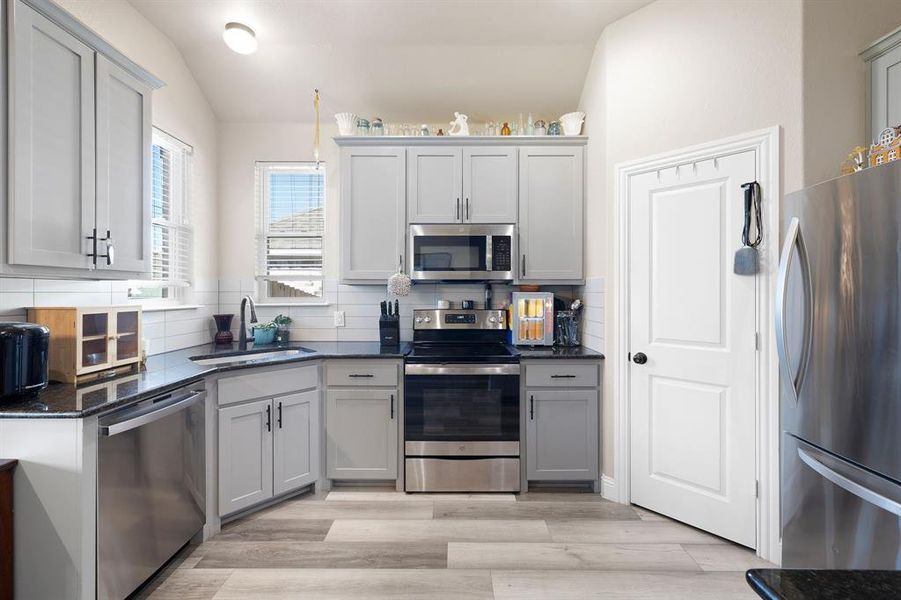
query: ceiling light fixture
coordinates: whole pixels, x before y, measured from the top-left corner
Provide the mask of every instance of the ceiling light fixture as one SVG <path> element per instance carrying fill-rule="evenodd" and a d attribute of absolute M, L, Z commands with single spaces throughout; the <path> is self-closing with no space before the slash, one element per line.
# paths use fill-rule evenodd
<path fill-rule="evenodd" d="M 254 53 L 257 49 L 257 41 L 253 29 L 241 23 L 235 22 L 230 22 L 225 25 L 223 38 L 228 47 L 232 50 L 237 53 L 246 55 Z"/>

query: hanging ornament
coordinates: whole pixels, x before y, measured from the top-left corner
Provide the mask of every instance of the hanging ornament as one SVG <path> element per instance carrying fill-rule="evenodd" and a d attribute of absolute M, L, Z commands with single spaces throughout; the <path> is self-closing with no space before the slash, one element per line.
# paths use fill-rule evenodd
<path fill-rule="evenodd" d="M 319 90 L 314 88 L 314 99 L 315 123 L 313 149 L 313 154 L 317 170 L 320 165 L 320 103 Z"/>

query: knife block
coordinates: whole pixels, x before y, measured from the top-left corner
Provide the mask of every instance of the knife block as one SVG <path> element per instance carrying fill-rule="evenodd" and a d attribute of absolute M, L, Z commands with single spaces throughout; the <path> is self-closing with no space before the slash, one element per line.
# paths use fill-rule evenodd
<path fill-rule="evenodd" d="M 399 318 L 396 316 L 388 316 L 382 315 L 379 320 L 380 340 L 381 345 L 386 346 L 398 346 L 400 341 L 399 334 Z"/>

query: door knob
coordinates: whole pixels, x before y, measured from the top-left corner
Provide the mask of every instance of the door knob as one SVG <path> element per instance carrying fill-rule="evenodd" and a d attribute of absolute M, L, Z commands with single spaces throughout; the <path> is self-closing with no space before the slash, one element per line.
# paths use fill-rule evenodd
<path fill-rule="evenodd" d="M 647 355 L 641 352 L 637 352 L 633 357 L 633 361 L 637 364 L 642 365 L 646 363 L 648 359 Z"/>

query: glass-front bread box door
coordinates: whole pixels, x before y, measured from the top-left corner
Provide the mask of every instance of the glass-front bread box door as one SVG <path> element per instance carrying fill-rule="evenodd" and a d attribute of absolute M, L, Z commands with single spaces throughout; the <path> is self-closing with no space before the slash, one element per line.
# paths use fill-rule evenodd
<path fill-rule="evenodd" d="M 81 336 L 80 340 L 81 348 L 81 355 L 80 364 L 82 368 L 89 368 L 109 364 L 111 360 L 110 353 L 110 315 L 106 310 L 96 312 L 85 312 L 81 314 Z"/>

